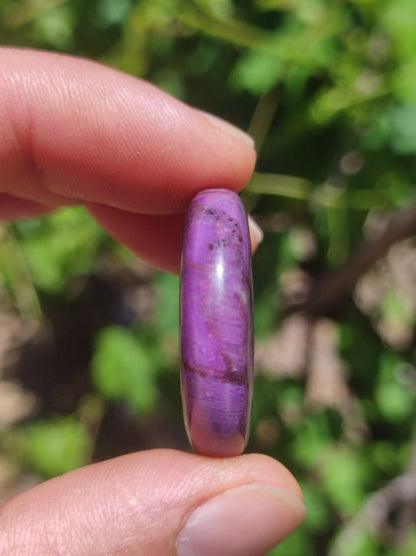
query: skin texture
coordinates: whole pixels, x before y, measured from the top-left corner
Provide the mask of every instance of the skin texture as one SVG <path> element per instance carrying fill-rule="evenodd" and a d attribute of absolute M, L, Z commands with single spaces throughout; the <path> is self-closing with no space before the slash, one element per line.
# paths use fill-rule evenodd
<path fill-rule="evenodd" d="M 237 136 L 223 131 L 202 113 L 192 109 L 149 84 L 89 61 L 38 52 L 5 49 L 0 51 L 0 87 L 2 98 L 0 116 L 0 218 L 6 219 L 45 212 L 58 206 L 84 203 L 108 231 L 146 260 L 159 267 L 177 272 L 179 268 L 184 212 L 191 199 L 199 190 L 219 186 L 239 191 L 250 177 L 255 161 L 255 150 Z"/>
<path fill-rule="evenodd" d="M 203 189 L 218 187 L 239 191 L 249 179 L 255 163 L 255 151 L 239 133 L 172 98 L 151 85 L 89 61 L 39 52 L 0 48 L 0 221 L 37 216 L 61 206 L 83 204 L 108 231 L 144 259 L 160 268 L 175 272 L 179 269 L 184 213 L 192 197 Z M 175 554 L 175 539 L 191 513 L 203 503 L 237 486 L 257 484 L 274 485 L 301 504 L 299 487 L 289 472 L 276 461 L 261 455 L 249 455 L 223 460 L 164 450 L 129 455 L 74 471 L 22 493 L 0 508 L 0 555 L 119 555 L 142 554 L 150 556 Z M 270 541 L 276 542 L 296 527 L 302 519 L 302 512 L 283 504 L 286 517 L 285 525 Z M 254 538 L 251 554 L 261 554 Z"/>

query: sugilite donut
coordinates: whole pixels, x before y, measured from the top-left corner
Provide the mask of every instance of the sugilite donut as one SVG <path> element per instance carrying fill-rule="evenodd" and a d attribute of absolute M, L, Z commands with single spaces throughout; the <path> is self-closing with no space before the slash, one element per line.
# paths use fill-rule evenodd
<path fill-rule="evenodd" d="M 185 425 L 190 442 L 197 453 L 210 456 L 222 457 L 239 455 L 244 449 L 247 440 L 251 413 L 253 385 L 253 317 L 251 258 L 250 240 L 246 212 L 238 195 L 226 189 L 210 189 L 201 192 L 191 201 L 186 217 L 181 267 L 180 308 L 181 346 L 181 386 Z"/>

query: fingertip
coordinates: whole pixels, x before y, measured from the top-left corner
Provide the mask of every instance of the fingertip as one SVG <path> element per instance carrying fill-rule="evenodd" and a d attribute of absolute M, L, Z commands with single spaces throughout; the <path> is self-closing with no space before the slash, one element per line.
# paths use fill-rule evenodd
<path fill-rule="evenodd" d="M 236 458 L 231 458 L 238 460 L 239 464 L 243 466 L 248 473 L 253 473 L 253 482 L 272 485 L 280 489 L 286 490 L 303 501 L 303 494 L 298 482 L 292 473 L 280 462 L 274 458 L 265 454 L 251 453 L 245 454 Z"/>
<path fill-rule="evenodd" d="M 248 215 L 248 222 L 250 235 L 252 254 L 256 251 L 260 243 L 263 241 L 264 235 L 263 231 L 258 224 L 251 215 Z"/>
<path fill-rule="evenodd" d="M 178 556 L 210 556 L 214 554 L 218 556 L 251 556 L 255 554 L 263 554 L 280 542 L 299 526 L 305 516 L 305 508 L 303 502 L 286 491 L 267 485 L 251 484 L 229 490 L 207 501 L 194 510 L 177 536 L 176 545 Z"/>
<path fill-rule="evenodd" d="M 135 453 L 73 471 L 37 486 L 19 495 L 2 506 L 3 546 L 14 549 L 4 553 L 13 554 L 40 553 L 44 554 L 58 550 L 64 553 L 75 553 L 86 556 L 93 553 L 120 554 L 142 553 L 151 556 L 167 554 L 193 511 L 213 499 L 228 495 L 230 490 L 243 491 L 236 503 L 228 497 L 223 508 L 228 517 L 243 508 L 245 524 L 250 518 L 250 504 L 243 506 L 244 493 L 263 512 L 266 506 L 285 519 L 284 526 L 275 521 L 281 535 L 287 534 L 301 521 L 301 502 L 293 501 L 300 491 L 290 473 L 272 458 L 256 454 L 224 459 L 204 457 L 171 450 L 154 450 L 147 452 Z M 269 521 L 268 531 L 270 542 L 277 539 L 270 531 L 274 524 Z M 248 540 L 257 542 L 255 532 L 246 531 Z"/>
<path fill-rule="evenodd" d="M 254 151 L 254 147 L 255 143 L 253 138 L 247 133 L 233 124 L 215 115 L 205 111 L 198 109 L 194 109 L 205 118 L 213 125 L 219 129 L 224 133 L 230 135 L 239 140 L 241 140 L 245 143 Z"/>

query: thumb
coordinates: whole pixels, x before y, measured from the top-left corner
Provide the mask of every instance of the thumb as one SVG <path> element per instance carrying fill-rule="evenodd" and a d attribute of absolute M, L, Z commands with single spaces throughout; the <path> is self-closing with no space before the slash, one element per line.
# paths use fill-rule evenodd
<path fill-rule="evenodd" d="M 268 457 L 254 454 L 224 459 L 212 459 L 170 450 L 154 450 L 147 452 L 132 454 L 80 469 L 51 480 L 15 497 L 1 508 L 2 538 L 0 555 L 25 554 L 29 556 L 60 554 L 83 556 L 144 554 L 148 556 L 173 555 L 194 556 L 260 556 L 285 537 L 300 524 L 304 515 L 304 508 L 299 487 L 290 473 L 280 464 Z"/>

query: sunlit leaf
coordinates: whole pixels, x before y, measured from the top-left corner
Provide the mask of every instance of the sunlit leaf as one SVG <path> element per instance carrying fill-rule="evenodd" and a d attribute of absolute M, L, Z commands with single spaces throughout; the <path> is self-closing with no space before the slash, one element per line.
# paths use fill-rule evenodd
<path fill-rule="evenodd" d="M 96 343 L 96 348 L 92 362 L 92 376 L 97 389 L 106 399 L 114 401 L 123 401 L 133 411 L 137 413 L 144 413 L 153 409 L 158 399 L 158 390 L 155 376 L 156 372 L 155 361 L 146 345 L 140 342 L 129 330 L 114 326 L 105 329 L 99 334 Z"/>
<path fill-rule="evenodd" d="M 92 443 L 92 439 L 87 428 L 73 417 L 66 417 L 45 421 L 38 421 L 24 429 L 23 443 L 24 460 L 45 477 L 50 477 L 58 475 L 79 467 L 88 463 Z"/>

